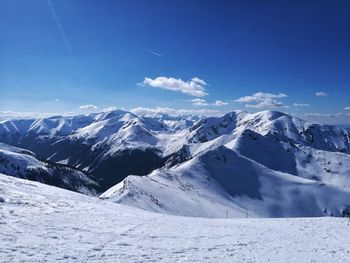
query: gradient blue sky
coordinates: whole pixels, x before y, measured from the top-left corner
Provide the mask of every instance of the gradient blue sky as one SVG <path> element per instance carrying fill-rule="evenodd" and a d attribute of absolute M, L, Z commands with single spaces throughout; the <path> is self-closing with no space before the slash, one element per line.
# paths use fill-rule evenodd
<path fill-rule="evenodd" d="M 226 112 L 235 109 L 254 111 L 273 108 L 311 118 L 305 114 L 318 114 L 317 120 L 328 122 L 350 122 L 350 96 L 350 1 L 171 1 L 51 0 L 34 0 L 30 1 L 0 0 L 0 91 L 1 97 L 0 112 L 60 113 L 71 112 L 82 113 L 90 110 L 78 108 L 84 105 L 96 105 L 96 111 L 112 106 L 127 109 L 138 107 L 154 108 L 159 107 Z M 182 79 L 184 85 L 195 76 L 208 84 L 201 87 L 210 95 L 199 97 L 181 92 L 181 84 L 177 83 L 178 91 L 167 90 L 167 82 L 151 87 L 153 82 L 143 83 L 146 77 L 154 81 L 158 77 Z M 192 99 L 206 100 L 200 105 L 193 105 Z M 228 104 L 218 106 L 213 104 L 217 99 Z M 326 96 L 316 96 L 316 92 L 324 92 Z"/>

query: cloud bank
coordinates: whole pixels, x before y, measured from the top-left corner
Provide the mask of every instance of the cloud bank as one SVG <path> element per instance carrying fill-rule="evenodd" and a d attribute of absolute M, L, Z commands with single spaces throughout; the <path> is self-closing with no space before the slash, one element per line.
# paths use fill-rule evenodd
<path fill-rule="evenodd" d="M 139 107 L 129 110 L 133 113 L 137 115 L 141 115 L 152 116 L 156 115 L 165 114 L 173 116 L 186 116 L 190 115 L 205 116 L 213 116 L 221 114 L 221 112 L 217 110 L 205 109 L 194 110 L 192 109 L 182 109 L 162 108 L 163 107 L 152 108 Z"/>
<path fill-rule="evenodd" d="M 247 103 L 249 104 L 245 104 L 245 107 L 249 108 L 264 109 L 283 108 L 287 107 L 282 103 L 276 99 L 288 97 L 287 96 L 287 95 L 283 93 L 275 94 L 270 93 L 258 92 L 250 96 L 246 96 L 236 99 L 235 102 L 242 103 Z"/>
<path fill-rule="evenodd" d="M 30 119 L 45 118 L 53 116 L 71 116 L 77 114 L 74 112 L 59 113 L 49 112 L 21 112 L 13 111 L 7 110 L 9 111 L 0 111 L 0 121 L 4 121 L 12 119 Z"/>
<path fill-rule="evenodd" d="M 350 116 L 350 113 L 345 113 L 339 112 L 337 113 L 308 113 L 304 114 L 305 116 L 314 117 L 341 117 Z"/>
<path fill-rule="evenodd" d="M 146 77 L 142 83 L 140 84 L 144 85 L 162 89 L 170 90 L 180 92 L 189 95 L 197 97 L 203 97 L 207 95 L 209 95 L 208 94 L 205 89 L 207 85 L 207 83 L 203 80 L 196 77 L 195 77 L 188 81 L 184 81 L 181 79 L 170 78 L 164 77 L 158 77 L 154 79 L 153 79 Z"/>
<path fill-rule="evenodd" d="M 187 100 L 190 102 L 194 105 L 197 106 L 207 106 L 208 104 L 206 100 L 199 98 L 194 98 L 196 99 Z"/>
<path fill-rule="evenodd" d="M 196 99 L 187 100 L 193 104 L 191 105 L 198 106 L 206 106 L 210 105 L 213 106 L 217 106 L 219 107 L 228 105 L 228 103 L 220 100 L 215 100 L 214 102 L 210 103 L 209 104 L 206 100 L 199 98 L 194 98 Z"/>
<path fill-rule="evenodd" d="M 217 100 L 211 104 L 214 106 L 219 106 L 219 107 L 228 105 L 228 103 L 220 100 Z"/>
<path fill-rule="evenodd" d="M 324 96 L 329 96 L 329 94 L 325 92 L 319 91 L 320 92 L 316 92 L 315 95 L 317 96 L 326 97 Z"/>
<path fill-rule="evenodd" d="M 106 112 L 117 110 L 117 107 L 113 106 L 112 106 L 105 108 L 101 111 Z"/>
<path fill-rule="evenodd" d="M 312 105 L 305 103 L 304 103 L 293 103 L 293 106 L 298 107 L 308 107 Z"/>
<path fill-rule="evenodd" d="M 98 108 L 98 107 L 92 104 L 86 104 L 88 105 L 83 105 L 79 107 L 80 109 L 85 110 L 93 110 Z"/>

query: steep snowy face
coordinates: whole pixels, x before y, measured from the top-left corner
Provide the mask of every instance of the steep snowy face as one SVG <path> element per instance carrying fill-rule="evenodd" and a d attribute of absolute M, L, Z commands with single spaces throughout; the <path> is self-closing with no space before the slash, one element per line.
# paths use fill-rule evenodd
<path fill-rule="evenodd" d="M 172 116 L 165 114 L 160 114 L 156 116 L 141 116 L 150 123 L 154 123 L 154 126 L 160 125 L 161 129 L 166 130 L 173 132 L 181 130 L 187 129 L 193 126 L 193 124 L 199 120 L 199 117 L 195 116 Z"/>
<path fill-rule="evenodd" d="M 190 129 L 191 134 L 189 135 L 187 139 L 189 143 L 200 143 L 209 141 L 226 134 L 230 134 L 234 132 L 237 126 L 237 122 L 239 122 L 246 114 L 245 112 L 235 111 L 225 115 L 221 117 L 212 117 L 201 120 L 192 127 Z"/>
<path fill-rule="evenodd" d="M 350 132 L 347 130 L 340 127 L 333 126 L 327 125 L 318 125 L 314 124 L 306 128 L 302 133 L 307 143 L 315 149 L 340 152 L 350 153 Z"/>
<path fill-rule="evenodd" d="M 90 125 L 77 130 L 71 137 L 72 140 L 82 140 L 93 143 L 94 147 L 107 147 L 116 151 L 120 149 L 130 148 L 134 147 L 139 148 L 143 147 L 146 148 L 155 146 L 157 143 L 157 138 L 151 133 L 154 126 L 148 123 L 144 120 L 130 113 L 119 114 L 121 115 L 112 114 L 114 115 L 109 114 L 105 116 L 98 116 L 97 120 Z"/>
<path fill-rule="evenodd" d="M 3 142 L 17 144 L 20 138 L 27 132 L 31 125 L 35 120 L 31 120 L 13 120 L 0 122 L 0 140 Z"/>
<path fill-rule="evenodd" d="M 30 151 L 0 143 L 0 173 L 10 176 L 32 180 L 78 192 L 91 195 L 95 195 L 98 188 L 98 184 L 92 180 L 89 176 L 77 170 L 67 166 L 46 161 Z"/>
<path fill-rule="evenodd" d="M 212 140 L 224 135 L 233 135 L 237 132 L 241 132 L 246 129 L 250 129 L 264 135 L 267 133 L 281 130 L 282 131 L 287 131 L 287 127 L 295 125 L 291 123 L 290 116 L 280 112 L 270 111 L 265 111 L 251 114 L 243 111 L 233 111 L 221 117 L 212 117 L 204 119 L 200 121 L 190 129 L 191 133 L 187 140 L 191 143 L 204 142 Z M 293 127 L 293 131 L 297 133 L 297 129 Z"/>
<path fill-rule="evenodd" d="M 211 217 L 225 217 L 226 212 L 235 217 L 245 217 L 247 212 L 252 217 L 282 217 L 340 215 L 349 202 L 350 190 L 336 187 L 320 182 L 305 179 L 285 173 L 274 171 L 223 146 L 206 151 L 196 157 L 170 169 L 159 169 L 147 176 L 141 177 L 129 176 L 121 183 L 110 189 L 99 197 L 119 203 L 157 212 L 180 215 Z"/>
<path fill-rule="evenodd" d="M 117 110 L 119 111 L 106 112 L 98 114 L 94 117 L 94 121 L 91 124 L 78 129 L 73 135 L 73 138 L 88 140 L 94 140 L 99 141 L 111 136 L 117 133 L 121 130 L 119 129 L 124 129 L 131 125 L 140 125 L 141 121 L 137 116 L 130 113 Z"/>
<path fill-rule="evenodd" d="M 345 129 L 335 126 L 318 124 L 307 122 L 279 112 L 268 111 L 257 113 L 252 115 L 246 125 L 243 125 L 245 129 L 248 128 L 260 134 L 265 135 L 269 133 L 282 141 L 309 146 L 319 150 L 350 153 L 350 147 L 349 132 Z"/>
<path fill-rule="evenodd" d="M 191 132 L 187 139 L 188 143 L 208 142 L 222 136 L 229 136 L 233 139 L 238 135 L 248 129 L 264 136 L 270 134 L 281 141 L 309 146 L 319 150 L 350 153 L 350 133 L 345 129 L 340 127 L 310 123 L 280 112 L 272 111 L 264 111 L 250 114 L 246 112 L 236 111 L 220 117 L 213 117 L 201 120 L 190 129 Z"/>
<path fill-rule="evenodd" d="M 54 136 L 67 135 L 73 132 L 77 129 L 84 126 L 90 124 L 94 119 L 90 116 L 86 116 L 81 115 L 77 116 L 64 117 L 60 116 L 55 116 L 47 118 L 31 120 L 12 120 L 8 121 L 0 122 L 0 133 L 2 137 L 7 134 L 15 136 L 17 135 L 26 136 L 42 136 L 40 135 Z"/>

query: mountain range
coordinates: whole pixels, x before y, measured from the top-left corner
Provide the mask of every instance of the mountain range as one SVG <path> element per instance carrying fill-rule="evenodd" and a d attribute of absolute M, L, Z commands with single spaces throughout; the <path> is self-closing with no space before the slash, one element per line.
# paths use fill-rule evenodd
<path fill-rule="evenodd" d="M 219 117 L 200 118 L 195 116 L 183 116 L 177 117 L 161 114 L 150 116 L 139 116 L 126 111 L 116 110 L 112 111 L 67 117 L 57 116 L 41 119 L 12 120 L 0 122 L 0 172 L 9 175 L 39 181 L 71 190 L 93 194 L 100 194 L 100 198 L 152 211 L 177 215 L 211 217 L 278 217 L 340 215 L 350 203 L 350 132 L 345 128 L 308 122 L 278 111 L 265 111 L 254 113 L 234 111 Z M 17 160 L 27 160 L 24 165 Z M 48 174 L 42 173 L 48 170 Z"/>

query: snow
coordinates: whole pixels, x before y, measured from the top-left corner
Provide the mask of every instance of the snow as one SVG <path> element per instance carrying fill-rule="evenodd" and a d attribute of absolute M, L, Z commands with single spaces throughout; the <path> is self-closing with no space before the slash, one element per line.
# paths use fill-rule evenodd
<path fill-rule="evenodd" d="M 12 174 L 18 171 L 21 173 L 30 168 L 37 169 L 48 170 L 44 163 L 39 160 L 35 158 L 35 154 L 29 151 L 15 147 L 10 146 L 2 143 L 0 143 L 0 160 L 7 162 L 12 162 L 12 165 L 0 164 L 0 172 L 7 174 Z"/>
<path fill-rule="evenodd" d="M 172 216 L 153 213 L 86 196 L 65 190 L 0 174 L 0 207 L 0 262 L 7 262 L 174 262 L 343 262 L 347 262 L 350 255 L 350 236 L 345 234 L 350 225 L 348 219 L 331 217 L 315 218 L 253 219 L 249 218 L 235 219 L 212 219 Z"/>
<path fill-rule="evenodd" d="M 229 148 L 234 150 L 240 154 L 257 162 L 273 170 L 279 171 L 333 185 L 339 187 L 350 189 L 350 155 L 344 153 L 328 151 L 318 150 L 308 146 L 299 145 L 295 145 L 285 142 L 277 140 L 273 135 L 269 134 L 263 136 L 250 130 L 245 130 L 242 134 L 238 134 L 236 138 L 225 145 Z"/>
<path fill-rule="evenodd" d="M 117 150 L 124 147 L 137 147 L 137 143 L 142 142 L 144 146 L 157 147 L 166 156 L 181 148 L 182 144 L 201 143 L 213 140 L 221 136 L 225 135 L 233 139 L 238 134 L 249 129 L 264 136 L 270 133 L 280 140 L 311 146 L 315 149 L 340 152 L 350 152 L 350 139 L 349 132 L 345 129 L 335 126 L 316 124 L 298 119 L 277 111 L 265 111 L 254 113 L 250 113 L 242 111 L 234 111 L 219 117 L 213 117 L 201 119 L 193 126 L 198 117 L 174 117 L 166 115 L 152 116 L 138 116 L 130 112 L 118 110 L 99 113 L 94 113 L 87 116 L 83 115 L 73 116 L 55 116 L 48 118 L 33 120 L 15 120 L 0 122 L 0 133 L 4 138 L 13 135 L 20 134 L 25 138 L 33 136 L 39 137 L 45 135 L 58 141 L 65 137 L 73 141 L 81 139 L 86 143 L 100 144 Z M 130 143 L 122 146 L 121 141 Z"/>
<path fill-rule="evenodd" d="M 194 158 L 173 167 L 159 169 L 146 176 L 129 176 L 122 182 L 103 193 L 100 197 L 115 202 L 151 211 L 175 215 L 206 217 L 244 217 L 248 211 L 252 217 L 304 217 L 333 215 L 340 216 L 344 208 L 350 204 L 350 189 L 337 187 L 323 182 L 307 179 L 293 175 L 272 170 L 223 146 L 204 151 Z M 349 181 L 349 176 L 342 179 Z"/>
<path fill-rule="evenodd" d="M 79 171 L 63 165 L 50 163 L 39 157 L 33 152 L 0 143 L 0 172 L 8 175 L 0 174 L 0 262 L 74 262 L 300 262 L 348 262 L 350 255 L 350 236 L 346 234 L 350 220 L 328 216 L 341 216 L 350 205 L 350 138 L 348 130 L 338 127 L 307 122 L 277 111 L 265 111 L 254 113 L 234 111 L 219 117 L 200 119 L 189 116 L 176 117 L 160 114 L 154 116 L 136 115 L 127 111 L 115 110 L 106 112 L 67 117 L 57 116 L 33 120 L 13 120 L 0 123 L 0 140 L 11 144 L 32 146 L 35 150 L 48 150 L 46 158 L 55 157 L 57 162 L 70 164 L 89 171 L 120 151 L 127 150 L 149 150 L 164 158 L 165 165 L 145 176 L 130 175 L 121 182 L 109 189 L 97 198 L 26 180 L 17 177 L 49 182 L 55 168 L 60 172 L 55 175 L 61 182 L 54 185 L 84 193 L 90 192 L 83 184 L 93 187 L 95 183 Z"/>
<path fill-rule="evenodd" d="M 230 216 L 244 216 L 246 209 L 254 211 L 254 216 L 317 216 L 330 214 L 339 215 L 346 203 L 350 189 L 350 136 L 348 131 L 340 127 L 311 123 L 277 111 L 264 111 L 253 113 L 234 111 L 221 116 L 200 119 L 187 116 L 177 117 L 160 114 L 149 116 L 135 114 L 120 110 L 66 117 L 56 116 L 44 119 L 21 121 L 0 122 L 0 139 L 12 144 L 21 143 L 19 147 L 26 147 L 55 162 L 76 167 L 95 176 L 103 186 L 100 190 L 104 191 L 111 187 L 102 197 L 148 210 L 171 214 L 212 217 L 222 217 L 228 209 Z M 137 164 L 133 156 L 137 156 L 137 151 L 144 153 L 141 159 L 151 156 L 155 163 L 146 169 L 146 163 Z M 202 158 L 215 152 L 231 161 L 227 164 L 218 161 L 214 155 L 210 159 Z M 232 191 L 237 185 L 246 190 L 242 192 Z M 148 173 L 146 177 L 133 176 Z M 124 166 L 130 168 L 122 174 Z M 217 167 L 208 168 L 213 162 Z M 328 201 L 323 195 L 331 196 Z M 116 182 L 122 185 L 113 187 Z M 129 159 L 131 164 L 124 165 Z M 253 198 L 252 193 L 259 193 Z M 128 176 L 124 182 L 119 182 Z M 312 206 L 308 211 L 307 205 Z"/>
<path fill-rule="evenodd" d="M 23 133 L 27 131 L 30 127 L 30 126 L 34 121 L 34 119 L 26 119 L 24 120 L 19 120 L 1 121 L 0 124 L 0 133 Z"/>
<path fill-rule="evenodd" d="M 51 163 L 44 160 L 30 151 L 0 143 L 0 172 L 10 176 L 34 180 L 49 184 L 59 186 L 68 189 L 75 190 L 79 192 L 91 195 L 96 195 L 95 187 L 96 189 L 99 185 L 86 175 L 79 171 L 63 165 Z"/>
<path fill-rule="evenodd" d="M 349 132 L 339 127 L 316 124 L 304 121 L 276 111 L 265 111 L 254 113 L 250 113 L 242 111 L 234 111 L 219 117 L 213 117 L 201 119 L 194 124 L 198 117 L 184 116 L 180 118 L 162 114 L 154 116 L 138 116 L 130 112 L 119 110 L 75 116 L 55 116 L 48 118 L 33 120 L 13 120 L 0 123 L 0 136 L 2 142 L 18 146 L 23 142 L 28 148 L 39 143 L 46 146 L 50 154 L 44 157 L 54 157 L 55 161 L 60 162 L 68 159 L 73 160 L 79 159 L 76 155 L 74 159 L 61 149 L 56 149 L 56 144 L 63 141 L 69 144 L 83 144 L 90 148 L 92 153 L 97 152 L 100 160 L 95 160 L 94 164 L 107 159 L 116 153 L 128 149 L 151 149 L 162 157 L 166 157 L 180 150 L 183 145 L 190 145 L 191 154 L 196 154 L 208 147 L 231 143 L 246 130 L 251 130 L 263 136 L 271 135 L 281 141 L 304 145 L 320 150 L 350 153 L 350 139 Z M 69 165 L 79 166 L 82 164 L 73 162 Z M 88 168 L 85 166 L 80 169 Z"/>

